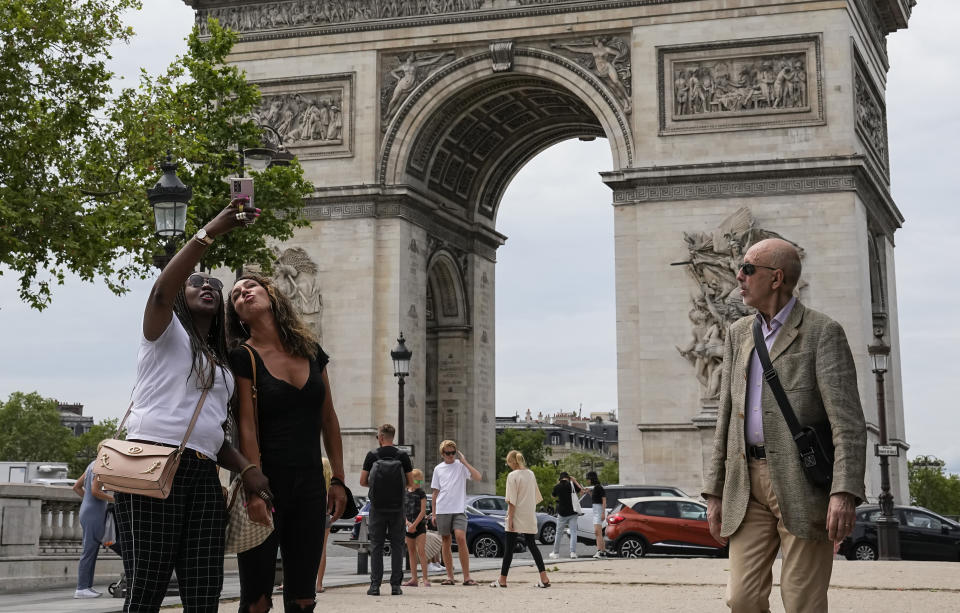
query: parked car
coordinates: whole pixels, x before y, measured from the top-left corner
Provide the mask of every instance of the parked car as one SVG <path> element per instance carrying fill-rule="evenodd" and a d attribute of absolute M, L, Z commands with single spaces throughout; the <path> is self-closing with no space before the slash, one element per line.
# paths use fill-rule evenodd
<path fill-rule="evenodd" d="M 651 485 L 621 485 L 617 484 L 604 486 L 606 494 L 606 511 L 608 515 L 622 499 L 642 497 L 687 497 L 686 493 L 679 488 L 673 486 Z M 584 493 L 580 500 L 584 514 L 578 518 L 577 526 L 578 534 L 578 541 L 590 544 L 595 544 L 595 536 L 592 512 L 592 499 L 590 493 Z"/>
<path fill-rule="evenodd" d="M 507 510 L 507 503 L 504 497 L 492 495 L 469 495 L 466 499 L 468 505 L 472 506 L 487 515 L 505 517 Z M 537 512 L 536 516 L 537 520 L 537 538 L 542 544 L 552 545 L 555 539 L 556 531 L 556 518 L 552 515 Z"/>
<path fill-rule="evenodd" d="M 904 506 L 896 506 L 893 511 L 899 523 L 900 554 L 903 560 L 937 560 L 960 561 L 960 524 L 922 507 Z M 855 526 L 852 534 L 841 543 L 839 553 L 851 560 L 877 560 L 878 556 L 877 520 L 881 513 L 878 505 L 865 505 L 857 509 Z"/>
<path fill-rule="evenodd" d="M 727 555 L 727 548 L 715 540 L 709 533 L 705 504 L 695 499 L 684 497 L 657 497 L 622 498 L 608 517 L 606 532 L 607 550 L 622 557 L 642 557 L 651 552 L 690 555 L 710 555 L 723 556 Z"/>

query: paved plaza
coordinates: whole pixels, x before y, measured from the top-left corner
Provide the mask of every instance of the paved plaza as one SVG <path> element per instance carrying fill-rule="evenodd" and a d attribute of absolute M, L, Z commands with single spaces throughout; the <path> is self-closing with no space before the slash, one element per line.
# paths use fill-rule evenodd
<path fill-rule="evenodd" d="M 331 557 L 326 592 L 318 596 L 318 610 L 385 611 L 473 611 L 514 610 L 529 613 L 555 613 L 559 610 L 625 611 L 726 612 L 723 597 L 729 562 L 721 559 L 652 557 L 640 559 L 572 560 L 551 561 L 548 570 L 553 586 L 546 590 L 533 588 L 537 576 L 530 559 L 521 559 L 511 573 L 508 590 L 496 590 L 486 586 L 498 576 L 499 560 L 470 560 L 480 587 L 440 587 L 438 578 L 431 588 L 405 588 L 404 596 L 366 596 L 366 578 L 355 574 L 355 560 L 349 557 Z M 910 611 L 914 613 L 960 611 L 960 567 L 955 563 L 919 562 L 855 562 L 837 560 L 829 600 L 833 611 L 870 611 L 874 613 Z M 104 613 L 121 611 L 122 600 L 105 597 L 88 601 L 72 600 L 72 589 L 56 589 L 39 592 L 0 595 L 0 613 L 26 611 Z M 236 612 L 239 587 L 236 572 L 226 576 L 221 612 Z M 771 598 L 772 612 L 783 612 L 776 584 Z M 176 597 L 165 600 L 165 609 L 179 609 Z M 274 599 L 275 611 L 283 609 L 278 596 Z M 779 561 L 775 567 L 775 577 L 779 576 Z"/>

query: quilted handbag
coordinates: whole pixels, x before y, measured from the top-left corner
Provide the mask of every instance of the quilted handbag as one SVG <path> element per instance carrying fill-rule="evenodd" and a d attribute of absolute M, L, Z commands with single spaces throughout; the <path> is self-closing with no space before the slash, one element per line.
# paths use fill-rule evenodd
<path fill-rule="evenodd" d="M 269 525 L 259 524 L 250 519 L 246 507 L 246 494 L 242 482 L 242 478 L 238 475 L 231 483 L 228 489 L 227 498 L 227 521 L 225 549 L 226 553 L 240 553 L 260 545 L 273 531 L 272 515 Z M 250 348 L 246 345 L 242 345 L 250 355 L 252 374 L 252 399 L 254 418 L 253 420 L 257 439 L 259 445 L 257 403 L 256 365 L 254 356 Z"/>
<path fill-rule="evenodd" d="M 204 390 L 197 404 L 195 411 L 182 441 L 178 447 L 173 447 L 112 438 L 102 441 L 93 470 L 95 476 L 107 490 L 164 499 L 169 496 L 184 448 L 194 427 L 206 397 L 208 390 Z M 121 432 L 133 406 L 132 402 L 116 432 Z"/>

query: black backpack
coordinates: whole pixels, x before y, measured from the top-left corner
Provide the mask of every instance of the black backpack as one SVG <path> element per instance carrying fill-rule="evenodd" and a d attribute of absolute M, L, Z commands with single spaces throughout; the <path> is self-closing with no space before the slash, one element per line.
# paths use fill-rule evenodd
<path fill-rule="evenodd" d="M 392 456 L 384 456 L 380 453 L 383 447 L 373 452 L 378 458 L 372 465 L 369 475 L 369 483 L 368 494 L 372 507 L 380 511 L 402 511 L 406 482 L 406 477 L 399 450 Z"/>

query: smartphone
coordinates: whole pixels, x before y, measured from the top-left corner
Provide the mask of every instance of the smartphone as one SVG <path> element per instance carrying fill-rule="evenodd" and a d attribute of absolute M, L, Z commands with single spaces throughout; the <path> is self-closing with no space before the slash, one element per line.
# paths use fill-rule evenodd
<path fill-rule="evenodd" d="M 231 188 L 230 193 L 231 197 L 231 201 L 239 197 L 245 197 L 248 199 L 250 207 L 254 205 L 254 191 L 253 178 L 249 177 L 231 177 L 229 181 Z"/>

